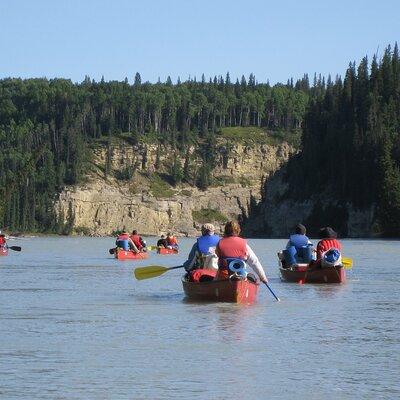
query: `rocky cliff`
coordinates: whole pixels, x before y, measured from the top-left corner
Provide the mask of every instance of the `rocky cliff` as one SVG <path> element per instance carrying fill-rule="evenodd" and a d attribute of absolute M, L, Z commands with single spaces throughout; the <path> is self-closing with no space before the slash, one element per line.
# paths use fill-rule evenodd
<path fill-rule="evenodd" d="M 251 214 L 244 224 L 244 228 L 248 236 L 269 237 L 288 237 L 297 223 L 301 222 L 305 224 L 311 237 L 316 237 L 321 226 L 332 226 L 338 232 L 341 237 L 376 237 L 375 226 L 375 211 L 374 206 L 360 210 L 350 203 L 345 203 L 333 198 L 329 194 L 316 191 L 315 195 L 306 200 L 293 198 L 290 194 L 290 188 L 284 177 L 286 170 L 284 164 L 277 172 L 266 181 L 262 201 L 253 209 Z"/>
<path fill-rule="evenodd" d="M 107 152 L 105 146 L 99 145 L 93 149 L 92 165 L 88 173 L 84 184 L 66 188 L 60 195 L 56 205 L 56 209 L 60 217 L 72 222 L 74 231 L 94 235 L 108 235 L 119 229 L 137 229 L 141 234 L 156 235 L 170 231 L 180 235 L 196 235 L 202 222 L 209 221 L 221 228 L 227 219 L 247 218 L 251 207 L 260 201 L 262 190 L 265 180 L 282 166 L 293 152 L 293 148 L 285 143 L 275 146 L 265 144 L 249 146 L 239 144 L 219 147 L 217 155 L 217 167 L 213 170 L 214 184 L 204 192 L 192 185 L 182 184 L 174 187 L 167 183 L 173 157 L 177 157 L 183 166 L 185 158 L 168 146 L 145 145 L 129 145 L 124 142 L 114 144 Z M 200 160 L 193 147 L 189 154 L 192 171 L 200 166 Z"/>

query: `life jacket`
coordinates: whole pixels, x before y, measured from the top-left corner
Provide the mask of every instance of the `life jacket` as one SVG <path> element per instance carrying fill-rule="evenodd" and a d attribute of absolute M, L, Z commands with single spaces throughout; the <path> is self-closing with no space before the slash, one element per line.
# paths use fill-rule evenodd
<path fill-rule="evenodd" d="M 289 239 L 291 245 L 298 249 L 307 245 L 309 241 L 308 237 L 304 235 L 300 234 L 292 234 Z"/>
<path fill-rule="evenodd" d="M 136 234 L 137 235 L 131 235 L 130 238 L 137 248 L 140 249 L 143 247 L 142 243 L 141 238 L 140 236 Z"/>
<path fill-rule="evenodd" d="M 336 239 L 332 238 L 325 238 L 318 242 L 317 247 L 317 261 L 318 259 L 319 261 L 324 253 L 332 248 L 334 248 L 340 251 L 341 251 L 341 246 L 340 242 Z"/>
<path fill-rule="evenodd" d="M 129 240 L 129 234 L 124 232 L 124 233 L 119 234 L 117 238 L 117 240 Z"/>
<path fill-rule="evenodd" d="M 205 269 L 218 270 L 218 258 L 215 253 L 216 247 L 220 239 L 219 235 L 203 235 L 197 239 L 197 246 L 195 259 L 193 260 L 193 264 L 196 268 Z"/>
<path fill-rule="evenodd" d="M 210 248 L 216 247 L 219 241 L 220 241 L 220 237 L 217 235 L 202 235 L 204 236 L 200 236 L 197 240 L 197 244 L 199 251 L 202 255 L 205 255 L 210 254 Z"/>
<path fill-rule="evenodd" d="M 0 236 L 0 246 L 7 244 L 6 243 L 5 237 L 4 236 Z"/>
<path fill-rule="evenodd" d="M 177 245 L 178 244 L 177 239 L 173 236 L 169 237 L 166 238 L 168 245 L 173 246 Z"/>
<path fill-rule="evenodd" d="M 247 241 L 244 239 L 237 236 L 229 236 L 221 239 L 218 244 L 216 249 L 216 253 L 219 257 L 219 269 L 227 270 L 228 266 L 228 261 L 234 259 L 247 260 Z"/>

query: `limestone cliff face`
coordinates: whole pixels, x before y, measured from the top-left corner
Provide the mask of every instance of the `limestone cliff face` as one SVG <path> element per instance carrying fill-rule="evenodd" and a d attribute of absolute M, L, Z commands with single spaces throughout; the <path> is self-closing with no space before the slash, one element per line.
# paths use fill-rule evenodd
<path fill-rule="evenodd" d="M 175 150 L 166 146 L 144 145 L 131 146 L 117 144 L 107 153 L 104 147 L 94 149 L 93 166 L 87 177 L 86 183 L 78 186 L 68 187 L 60 194 L 56 207 L 58 214 L 66 216 L 72 212 L 75 227 L 93 235 L 108 235 L 118 229 L 137 229 L 141 234 L 156 235 L 170 231 L 180 235 L 196 235 L 204 215 L 211 211 L 210 218 L 221 229 L 226 219 L 247 217 L 251 206 L 260 201 L 262 188 L 266 179 L 285 163 L 294 150 L 287 143 L 276 146 L 263 145 L 255 146 L 234 145 L 228 148 L 221 146 L 218 155 L 217 166 L 213 172 L 217 185 L 202 191 L 191 185 L 167 186 L 163 181 L 162 192 L 155 187 L 154 176 L 168 172 Z M 195 153 L 195 149 L 191 149 L 190 160 L 192 170 L 200 167 L 200 161 Z M 129 168 L 132 176 L 118 180 L 118 173 Z M 108 158 L 108 174 L 104 174 Z M 184 157 L 177 155 L 183 165 Z"/>

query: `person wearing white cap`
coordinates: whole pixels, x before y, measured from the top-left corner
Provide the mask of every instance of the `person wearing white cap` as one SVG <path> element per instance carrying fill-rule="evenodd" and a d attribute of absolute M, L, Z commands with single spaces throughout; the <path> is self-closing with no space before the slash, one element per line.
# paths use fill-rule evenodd
<path fill-rule="evenodd" d="M 220 239 L 220 237 L 214 233 L 215 229 L 214 225 L 210 223 L 207 223 L 201 226 L 202 235 L 198 237 L 189 254 L 187 261 L 183 264 L 186 271 L 188 272 L 192 271 L 196 269 L 207 269 L 218 270 L 218 258 L 215 253 L 215 249 Z"/>

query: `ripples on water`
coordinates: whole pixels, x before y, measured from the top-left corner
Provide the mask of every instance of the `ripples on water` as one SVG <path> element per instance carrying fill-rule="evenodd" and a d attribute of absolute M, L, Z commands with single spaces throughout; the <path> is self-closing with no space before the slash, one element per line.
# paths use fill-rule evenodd
<path fill-rule="evenodd" d="M 108 250 L 114 242 L 111 238 L 51 238 L 22 239 L 11 243 L 21 245 L 24 251 L 0 258 L 0 399 L 248 399 L 394 399 L 400 397 L 399 378 L 400 369 L 399 308 L 400 275 L 398 267 L 392 265 L 400 256 L 400 241 L 344 241 L 345 255 L 354 258 L 355 266 L 346 285 L 299 285 L 280 282 L 275 254 L 285 244 L 284 240 L 251 240 L 252 245 L 267 270 L 271 285 L 283 302 L 277 303 L 262 287 L 258 303 L 252 306 L 187 302 L 183 297 L 179 270 L 168 272 L 161 277 L 139 282 L 133 279 L 132 272 L 134 266 L 156 264 L 167 266 L 179 265 L 191 247 L 192 239 L 182 240 L 182 253 L 177 256 L 157 256 L 154 252 L 148 260 L 118 262 L 108 255 Z"/>

